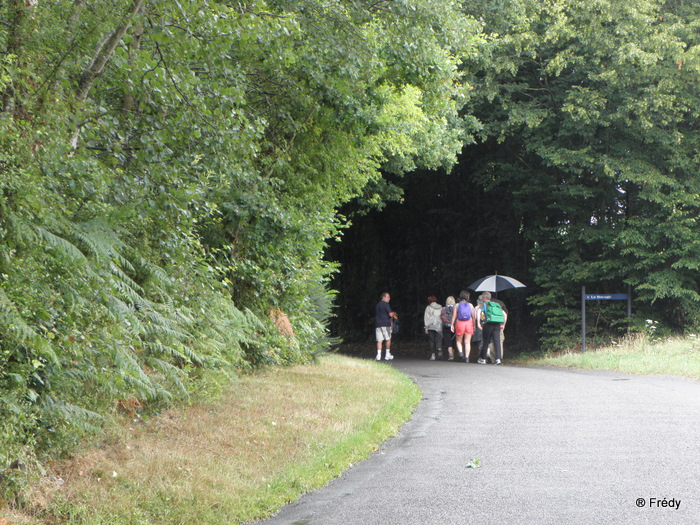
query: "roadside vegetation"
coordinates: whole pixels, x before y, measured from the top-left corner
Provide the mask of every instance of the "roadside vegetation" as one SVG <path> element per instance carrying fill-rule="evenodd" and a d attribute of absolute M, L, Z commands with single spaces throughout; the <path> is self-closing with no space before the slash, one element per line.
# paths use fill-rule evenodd
<path fill-rule="evenodd" d="M 273 514 L 280 506 L 322 485 L 377 450 L 380 443 L 395 435 L 420 399 L 420 390 L 405 376 L 383 364 L 329 354 L 314 364 L 273 368 L 241 378 L 213 398 L 184 409 L 174 409 L 146 421 L 136 417 L 112 426 L 101 442 L 66 461 L 53 463 L 42 477 L 24 492 L 22 509 L 3 516 L 11 524 L 71 523 L 76 524 L 126 524 L 191 523 L 224 524 L 244 523 Z"/>
<path fill-rule="evenodd" d="M 620 323 L 620 304 L 590 305 L 590 329 L 597 338 L 638 328 L 652 315 L 676 334 L 700 330 L 700 241 L 700 155 L 700 3 L 681 0 L 594 1 L 541 0 L 352 0 L 159 1 L 9 0 L 0 3 L 0 505 L 22 505 L 30 476 L 52 469 L 110 426 L 117 413 L 150 419 L 194 403 L 219 377 L 223 384 L 304 368 L 336 341 L 365 340 L 379 292 L 396 290 L 395 303 L 408 338 L 420 333 L 421 296 L 455 294 L 465 283 L 465 267 L 476 277 L 496 271 L 527 282 L 527 289 L 510 295 L 512 340 L 557 351 L 576 344 L 580 287 L 603 294 L 629 286 L 634 292 L 634 319 Z M 230 504 L 188 492 L 192 467 L 183 463 L 174 482 L 166 460 L 144 471 L 166 485 L 141 506 L 143 486 L 157 486 L 153 479 L 132 482 L 117 469 L 89 470 L 91 483 L 129 489 L 133 520 L 167 520 L 188 510 L 227 515 Z M 205 439 L 190 445 L 209 466 L 198 485 L 220 490 L 214 471 L 240 448 L 207 458 Z M 90 493 L 82 500 L 69 496 L 55 521 L 91 516 L 101 501 Z M 155 424 L 134 424 L 136 437 L 167 424 L 160 417 Z M 272 460 L 258 443 L 243 443 L 263 457 L 264 471 Z M 265 484 L 290 485 L 280 474 L 267 474 Z M 359 421 L 378 407 L 358 408 Z M 267 431 L 282 425 L 279 411 Z M 318 441 L 299 437 L 308 449 Z M 357 431 L 340 428 L 340 437 Z"/>
<path fill-rule="evenodd" d="M 608 346 L 590 350 L 583 354 L 580 350 L 560 352 L 539 357 L 523 356 L 517 361 L 521 364 L 534 366 L 538 365 L 586 369 L 606 369 L 635 374 L 653 374 L 682 376 L 700 380 L 700 341 L 697 336 L 681 337 L 672 337 L 660 340 L 645 334 L 637 334 L 618 342 L 613 342 Z"/>
<path fill-rule="evenodd" d="M 16 466 L 41 470 L 47 461 L 68 455 L 88 434 L 98 435 L 117 407 L 140 407 L 155 413 L 189 403 L 211 375 L 236 375 L 272 366 L 304 364 L 329 346 L 328 320 L 335 294 L 328 282 L 338 265 L 323 258 L 328 242 L 340 236 L 348 221 L 337 209 L 391 172 L 395 177 L 418 168 L 449 170 L 474 126 L 460 117 L 468 86 L 460 65 L 478 39 L 478 24 L 459 10 L 459 3 L 433 0 L 378 2 L 259 1 L 251 2 L 193 2 L 56 0 L 51 2 L 0 1 L 0 500 L 13 501 L 24 484 Z M 379 206 L 384 191 L 370 191 L 368 199 Z"/>
<path fill-rule="evenodd" d="M 196 523 L 219 524 L 246 523 L 272 515 L 279 507 L 321 486 L 377 450 L 382 442 L 395 435 L 420 400 L 420 390 L 409 379 L 392 368 L 370 361 L 329 354 L 313 364 L 271 368 L 222 384 L 210 382 L 190 407 L 170 410 L 157 416 L 142 418 L 139 409 L 130 417 L 113 420 L 102 437 L 67 460 L 54 462 L 21 493 L 13 507 L 0 512 L 0 525 L 91 524 L 125 524 Z M 659 340 L 648 334 L 637 334 L 629 339 L 583 353 L 571 351 L 542 357 L 524 356 L 516 361 L 522 365 L 617 370 L 625 373 L 678 375 L 700 380 L 700 342 L 696 336 Z"/>

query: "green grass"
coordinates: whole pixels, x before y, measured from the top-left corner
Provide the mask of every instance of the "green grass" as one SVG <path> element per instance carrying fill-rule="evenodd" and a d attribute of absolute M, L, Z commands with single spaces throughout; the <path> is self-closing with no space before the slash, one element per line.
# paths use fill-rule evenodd
<path fill-rule="evenodd" d="M 683 338 L 672 338 L 661 340 L 653 340 L 647 336 L 637 335 L 617 344 L 594 350 L 588 350 L 584 355 L 580 352 L 564 352 L 537 358 L 525 357 L 518 359 L 519 364 L 588 369 L 603 369 L 635 374 L 654 374 L 682 376 L 700 380 L 700 339 L 694 336 Z"/>
<path fill-rule="evenodd" d="M 384 364 L 329 354 L 316 365 L 275 368 L 239 379 L 213 398 L 184 409 L 173 410 L 144 423 L 126 420 L 123 425 L 109 429 L 101 444 L 85 450 L 68 461 L 56 462 L 23 493 L 25 508 L 0 510 L 0 525 L 79 524 L 242 524 L 271 515 L 281 506 L 324 484 L 377 450 L 380 443 L 395 435 L 420 400 L 421 392 L 407 377 Z M 520 364 L 614 370 L 636 374 L 665 374 L 700 379 L 700 341 L 695 337 L 655 341 L 640 336 L 617 345 L 581 353 L 571 352 L 537 358 L 520 358 Z"/>
<path fill-rule="evenodd" d="M 80 524 L 229 524 L 244 523 L 269 516 L 304 493 L 322 486 L 346 469 L 371 455 L 383 441 L 395 435 L 421 399 L 421 391 L 405 376 L 383 363 L 331 355 L 322 358 L 319 364 L 273 369 L 240 379 L 218 398 L 186 409 L 174 410 L 144 424 L 128 421 L 105 438 L 103 445 L 86 450 L 71 460 L 56 464 L 24 493 L 27 508 L 0 511 L 0 525 L 4 518 L 14 525 L 59 523 Z"/>

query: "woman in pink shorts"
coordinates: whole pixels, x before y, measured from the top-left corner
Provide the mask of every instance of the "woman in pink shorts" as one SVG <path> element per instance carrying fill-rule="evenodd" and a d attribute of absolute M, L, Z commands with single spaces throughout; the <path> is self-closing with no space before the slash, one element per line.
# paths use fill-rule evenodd
<path fill-rule="evenodd" d="M 454 332 L 456 336 L 456 344 L 460 360 L 468 363 L 471 346 L 471 338 L 474 331 L 474 322 L 473 318 L 474 312 L 474 307 L 469 302 L 470 295 L 468 291 L 462 290 L 459 297 L 460 301 L 454 308 L 452 324 Z"/>

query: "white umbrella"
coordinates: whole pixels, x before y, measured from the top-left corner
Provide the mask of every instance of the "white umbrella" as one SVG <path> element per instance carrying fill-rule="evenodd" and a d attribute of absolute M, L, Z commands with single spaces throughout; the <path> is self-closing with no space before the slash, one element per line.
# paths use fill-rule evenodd
<path fill-rule="evenodd" d="M 523 288 L 527 286 L 511 277 L 496 274 L 487 276 L 480 279 L 471 284 L 468 288 L 476 292 L 499 292 L 505 290 L 516 288 Z"/>

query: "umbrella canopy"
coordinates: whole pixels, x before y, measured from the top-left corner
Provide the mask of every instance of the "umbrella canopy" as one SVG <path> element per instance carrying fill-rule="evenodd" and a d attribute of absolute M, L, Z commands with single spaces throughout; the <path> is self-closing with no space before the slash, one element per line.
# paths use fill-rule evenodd
<path fill-rule="evenodd" d="M 516 288 L 523 288 L 527 286 L 511 277 L 500 275 L 490 275 L 477 280 L 468 287 L 470 289 L 476 292 L 482 292 L 486 291 L 491 292 L 498 292 L 509 289 Z"/>

